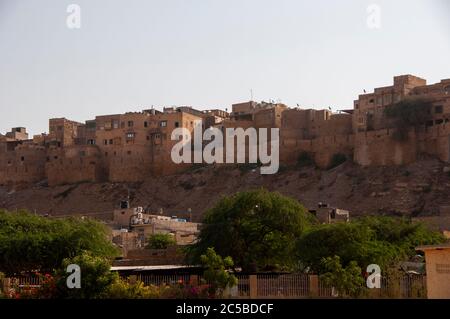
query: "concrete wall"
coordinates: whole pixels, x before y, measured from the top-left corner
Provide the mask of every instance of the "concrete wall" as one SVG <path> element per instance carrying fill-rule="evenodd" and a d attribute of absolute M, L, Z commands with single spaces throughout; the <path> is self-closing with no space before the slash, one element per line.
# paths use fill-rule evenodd
<path fill-rule="evenodd" d="M 427 279 L 427 295 L 429 299 L 450 299 L 450 246 L 449 248 L 435 249 L 426 249 L 425 252 L 426 265 Z"/>

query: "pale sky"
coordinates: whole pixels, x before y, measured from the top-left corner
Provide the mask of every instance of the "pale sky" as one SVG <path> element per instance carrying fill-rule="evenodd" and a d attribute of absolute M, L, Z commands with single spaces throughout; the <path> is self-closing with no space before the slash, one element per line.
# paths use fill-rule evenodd
<path fill-rule="evenodd" d="M 289 0 L 67 0 L 0 0 L 0 132 L 4 133 L 14 126 L 26 126 L 32 135 L 48 131 L 48 118 L 63 117 L 82 122 L 98 115 L 137 111 L 154 106 L 190 105 L 201 109 L 214 108 L 231 109 L 231 104 L 249 100 L 252 89 L 255 100 L 279 100 L 291 106 L 343 109 L 352 107 L 352 101 L 365 89 L 369 92 L 375 87 L 391 85 L 393 75 L 412 74 L 426 78 L 430 84 L 450 77 L 450 0 L 345 0 L 339 1 L 319 0 L 311 1 Z M 66 24 L 68 5 L 73 3 L 81 6 L 81 29 L 69 29 Z M 367 7 L 374 3 L 381 8 L 381 29 L 370 29 L 367 24 Z"/>

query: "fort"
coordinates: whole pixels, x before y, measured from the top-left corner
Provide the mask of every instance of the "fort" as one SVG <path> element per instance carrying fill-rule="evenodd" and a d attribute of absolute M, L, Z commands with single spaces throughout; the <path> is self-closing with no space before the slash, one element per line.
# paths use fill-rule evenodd
<path fill-rule="evenodd" d="M 84 182 L 140 182 L 151 176 L 169 175 L 188 169 L 192 164 L 185 163 L 175 164 L 171 158 L 171 151 L 177 142 L 171 139 L 172 130 L 182 127 L 192 134 L 195 127 L 195 121 L 201 121 L 203 131 L 212 127 L 224 132 L 229 128 L 278 128 L 280 137 L 280 165 L 295 165 L 301 156 L 307 155 L 321 168 L 328 168 L 336 156 L 345 157 L 362 166 L 388 166 L 415 163 L 421 154 L 429 154 L 445 162 L 450 162 L 450 78 L 428 86 L 424 79 L 411 75 L 394 76 L 393 85 L 374 89 L 373 93 L 360 94 L 351 108 L 343 108 L 336 113 L 326 109 L 292 108 L 280 103 L 257 102 L 251 101 L 232 105 L 232 113 L 217 109 L 202 111 L 187 106 L 165 107 L 161 110 L 150 109 L 122 114 L 102 115 L 81 123 L 62 118 L 49 119 L 49 132 L 29 137 L 25 128 L 18 126 L 0 137 L 0 185 L 46 183 L 51 186 Z M 407 127 L 405 138 L 401 139 L 396 138 L 399 128 L 395 120 L 387 115 L 386 109 L 401 102 L 421 99 L 430 104 L 429 115 L 420 123 Z"/>

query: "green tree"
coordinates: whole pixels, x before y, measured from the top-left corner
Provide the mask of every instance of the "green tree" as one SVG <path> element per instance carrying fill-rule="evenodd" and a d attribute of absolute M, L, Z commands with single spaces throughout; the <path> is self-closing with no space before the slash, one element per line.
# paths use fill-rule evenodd
<path fill-rule="evenodd" d="M 238 281 L 236 277 L 226 270 L 228 270 L 233 267 L 233 261 L 231 257 L 222 258 L 221 256 L 217 255 L 213 248 L 208 248 L 205 254 L 201 256 L 201 262 L 205 269 L 203 276 L 205 281 L 210 285 L 210 293 L 215 295 L 222 296 L 224 290 L 228 287 L 230 288 L 236 285 Z"/>
<path fill-rule="evenodd" d="M 176 245 L 176 242 L 172 234 L 154 234 L 148 237 L 146 248 L 149 249 L 166 249 L 170 246 Z"/>
<path fill-rule="evenodd" d="M 338 256 L 345 267 L 353 260 L 363 269 L 370 264 L 377 264 L 384 269 L 415 254 L 414 247 L 424 244 L 435 244 L 444 241 L 443 236 L 437 232 L 430 231 L 422 223 L 414 223 L 404 219 L 389 217 L 366 217 L 346 223 L 339 223 L 327 225 L 320 225 L 311 229 L 298 241 L 297 256 L 302 263 L 310 267 L 313 272 L 324 273 L 322 258 Z"/>
<path fill-rule="evenodd" d="M 275 192 L 260 189 L 253 191 L 241 192 L 231 196 L 222 198 L 215 206 L 206 213 L 200 234 L 198 243 L 193 246 L 189 253 L 193 262 L 198 262 L 201 255 L 205 253 L 209 247 L 213 247 L 220 256 L 231 256 L 235 263 L 247 270 L 278 268 L 290 268 L 297 262 L 294 257 L 295 241 L 315 220 L 299 202 Z"/>
<path fill-rule="evenodd" d="M 69 258 L 79 255 L 83 251 L 89 251 L 98 256 L 112 257 L 118 255 L 118 250 L 108 239 L 108 229 L 102 224 L 90 219 L 73 218 L 63 219 L 54 219 L 42 217 L 22 211 L 15 213 L 0 211 L 0 270 L 9 275 L 23 271 L 51 271 L 59 267 L 64 258 Z"/>
<path fill-rule="evenodd" d="M 408 98 L 384 108 L 384 114 L 393 121 L 393 125 L 398 130 L 393 134 L 393 138 L 402 141 L 408 139 L 408 129 L 422 125 L 432 118 L 432 104 L 429 100 L 421 98 Z"/>
<path fill-rule="evenodd" d="M 102 257 L 95 256 L 88 252 L 84 252 L 78 256 L 64 259 L 62 263 L 62 268 L 56 272 L 55 279 L 57 277 L 58 297 L 80 299 L 95 299 L 108 297 L 108 293 L 111 285 L 118 282 L 119 278 L 117 273 L 111 271 L 111 263 L 109 259 Z M 73 264 L 80 266 L 81 272 L 81 289 L 76 288 L 72 289 L 67 288 L 67 279 L 70 274 L 66 272 L 67 266 Z"/>
<path fill-rule="evenodd" d="M 362 275 L 361 269 L 355 261 L 351 261 L 346 268 L 342 266 L 339 256 L 335 256 L 331 257 L 328 257 L 321 260 L 322 265 L 325 272 L 319 277 L 326 285 L 335 289 L 340 296 L 357 298 L 363 293 L 365 281 Z"/>

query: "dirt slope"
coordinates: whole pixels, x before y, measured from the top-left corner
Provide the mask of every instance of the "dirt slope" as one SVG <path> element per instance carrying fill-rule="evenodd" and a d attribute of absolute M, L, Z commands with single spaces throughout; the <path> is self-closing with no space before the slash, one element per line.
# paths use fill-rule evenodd
<path fill-rule="evenodd" d="M 328 171 L 322 171 L 311 168 L 294 168 L 284 169 L 274 175 L 260 175 L 259 171 L 245 170 L 229 167 L 218 168 L 206 167 L 181 174 L 150 179 L 142 183 L 127 184 L 123 183 L 86 183 L 53 187 L 40 186 L 24 187 L 13 189 L 0 188 L 0 207 L 11 210 L 25 208 L 38 213 L 49 213 L 53 215 L 63 215 L 75 213 L 106 212 L 115 208 L 120 200 L 130 195 L 132 205 L 148 207 L 155 211 L 163 208 L 165 213 L 180 216 L 191 207 L 193 220 L 200 220 L 203 212 L 214 204 L 221 196 L 248 189 L 263 187 L 296 198 L 309 208 L 315 208 L 318 202 L 325 202 L 336 207 L 350 210 L 353 215 L 389 213 L 417 216 L 436 215 L 440 206 L 450 205 L 450 175 L 446 173 L 445 164 L 433 159 L 425 159 L 411 165 L 396 167 L 363 168 L 352 163 L 347 163 Z"/>

